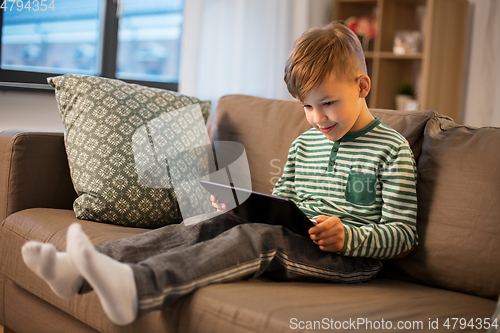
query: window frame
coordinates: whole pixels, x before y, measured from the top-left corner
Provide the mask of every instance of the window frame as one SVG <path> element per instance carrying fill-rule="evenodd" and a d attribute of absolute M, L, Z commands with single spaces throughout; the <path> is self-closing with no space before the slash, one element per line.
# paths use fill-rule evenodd
<path fill-rule="evenodd" d="M 178 91 L 178 82 L 166 82 L 146 81 L 116 78 L 117 48 L 118 46 L 118 29 L 119 19 L 117 15 L 118 1 L 114 0 L 101 0 L 101 6 L 104 6 L 103 11 L 103 23 L 101 27 L 102 34 L 101 43 L 102 52 L 99 60 L 100 66 L 100 72 L 97 76 L 106 78 L 117 79 L 129 83 L 174 91 Z M 0 68 L 0 90 L 17 90 L 40 91 L 48 91 L 53 92 L 54 88 L 47 84 L 47 78 L 50 77 L 64 75 L 60 73 L 38 72 L 10 70 Z M 0 64 L 1 62 L 2 32 L 4 11 L 0 9 Z"/>

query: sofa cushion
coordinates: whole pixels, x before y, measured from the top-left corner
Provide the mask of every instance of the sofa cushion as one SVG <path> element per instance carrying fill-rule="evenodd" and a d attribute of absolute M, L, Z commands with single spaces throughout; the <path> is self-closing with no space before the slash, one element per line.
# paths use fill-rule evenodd
<path fill-rule="evenodd" d="M 282 174 L 290 146 L 294 139 L 312 127 L 307 121 L 301 104 L 294 101 L 286 101 L 241 95 L 228 95 L 220 98 L 216 114 L 208 123 L 209 134 L 212 140 L 235 141 L 242 143 L 245 148 L 249 164 L 252 181 L 253 190 L 265 193 L 271 193 L 274 185 Z M 422 111 L 416 112 L 372 109 L 372 114 L 380 118 L 382 122 L 394 128 L 409 140 L 410 145 L 417 160 L 421 151 L 423 130 L 426 122 L 436 112 L 432 111 Z"/>
<path fill-rule="evenodd" d="M 178 141 L 187 146 L 204 132 L 208 141 L 204 125 L 209 115 L 210 103 L 169 91 L 130 84 L 121 81 L 82 75 L 65 75 L 47 79 L 55 89 L 56 97 L 65 129 L 65 143 L 72 180 L 78 196 L 74 203 L 74 209 L 78 218 L 121 225 L 154 228 L 167 224 L 181 222 L 181 218 L 175 194 L 170 184 L 170 175 L 164 162 L 162 147 L 175 150 L 177 145 L 173 143 L 164 127 L 170 122 L 179 127 Z M 156 174 L 152 178 L 159 181 L 154 184 L 139 177 L 145 174 Z M 192 117 L 193 110 L 186 107 L 198 103 L 202 109 Z M 182 121 L 172 120 L 168 116 L 181 113 Z"/>
<path fill-rule="evenodd" d="M 451 120 L 441 117 L 433 117 L 426 125 L 422 153 L 417 167 L 418 218 L 417 227 L 421 242 L 417 249 L 407 257 L 391 263 L 390 272 L 427 284 L 490 298 L 497 299 L 500 293 L 500 253 L 498 249 L 500 237 L 500 206 L 498 200 L 500 196 L 500 174 L 497 167 L 500 163 L 500 128 L 473 128 L 454 124 Z"/>

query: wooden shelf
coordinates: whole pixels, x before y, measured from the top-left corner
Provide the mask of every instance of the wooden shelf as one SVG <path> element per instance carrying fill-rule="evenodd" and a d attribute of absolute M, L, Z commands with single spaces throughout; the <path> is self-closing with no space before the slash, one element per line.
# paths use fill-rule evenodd
<path fill-rule="evenodd" d="M 412 59 L 419 60 L 423 59 L 423 55 L 422 53 L 412 54 L 406 54 L 402 55 L 391 52 L 385 52 L 366 51 L 364 54 L 366 59 Z"/>
<path fill-rule="evenodd" d="M 423 59 L 423 55 L 422 53 L 410 54 L 402 54 L 404 55 L 393 53 L 395 52 L 380 52 L 379 54 L 379 58 L 384 59 L 410 59 L 419 60 Z"/>
<path fill-rule="evenodd" d="M 366 51 L 364 52 L 365 58 L 366 59 L 372 59 L 377 57 L 376 53 L 372 51 Z"/>
<path fill-rule="evenodd" d="M 337 0 L 338 2 L 349 3 L 358 3 L 362 2 L 369 3 L 371 2 L 372 3 L 379 1 L 377 0 Z"/>
<path fill-rule="evenodd" d="M 372 81 L 372 89 L 367 99 L 369 107 L 395 109 L 395 98 L 399 84 L 409 81 L 414 84 L 421 110 L 433 109 L 442 114 L 452 117 L 457 123 L 461 123 L 462 93 L 463 84 L 466 40 L 468 22 L 469 0 L 336 0 L 332 18 L 343 21 L 350 17 L 375 16 L 377 21 L 377 33 L 372 43 L 372 49 L 365 51 L 368 71 Z M 392 51 L 395 32 L 399 30 L 420 30 L 423 37 L 421 53 L 398 55 Z"/>

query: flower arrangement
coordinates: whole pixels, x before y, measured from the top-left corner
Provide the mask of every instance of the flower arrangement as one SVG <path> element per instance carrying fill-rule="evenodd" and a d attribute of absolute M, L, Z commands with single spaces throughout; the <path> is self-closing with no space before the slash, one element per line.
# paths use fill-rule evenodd
<path fill-rule="evenodd" d="M 375 38 L 376 32 L 376 17 L 372 16 L 363 16 L 359 18 L 352 16 L 345 21 L 345 25 L 356 34 L 359 38 L 365 51 L 372 49 L 370 42 Z"/>

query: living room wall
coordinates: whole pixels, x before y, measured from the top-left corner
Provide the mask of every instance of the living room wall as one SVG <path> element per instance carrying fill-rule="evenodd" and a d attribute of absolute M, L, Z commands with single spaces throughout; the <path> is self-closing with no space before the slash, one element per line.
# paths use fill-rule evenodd
<path fill-rule="evenodd" d="M 483 126 L 500 126 L 500 98 L 499 89 L 497 85 L 497 80 L 500 75 L 500 63 L 498 60 L 500 56 L 500 0 L 470 0 L 472 11 L 472 26 L 470 32 L 470 39 L 469 62 L 465 92 L 464 123 L 468 125 L 480 127 Z"/>
<path fill-rule="evenodd" d="M 26 129 L 31 130 L 35 129 L 50 130 L 62 130 L 63 128 L 59 117 L 59 113 L 55 97 L 53 92 L 31 92 L 7 90 L 0 90 L 0 131 L 11 129 Z"/>
<path fill-rule="evenodd" d="M 497 27 L 500 20 L 500 0 L 469 0 L 473 8 L 472 17 L 472 25 L 469 44 L 471 48 L 469 56 L 468 77 L 464 91 L 465 96 L 464 115 L 464 124 L 474 126 L 500 126 L 500 95 L 495 92 L 496 86 L 492 80 L 497 77 L 496 73 L 500 73 L 500 63 L 494 60 L 500 56 L 500 33 L 487 22 L 494 22 Z M 8 129 L 40 129 L 45 130 L 49 129 L 62 130 L 59 114 L 53 92 L 33 92 L 5 90 L 0 90 L 0 131 Z M 484 36 L 489 36 L 487 41 Z"/>

